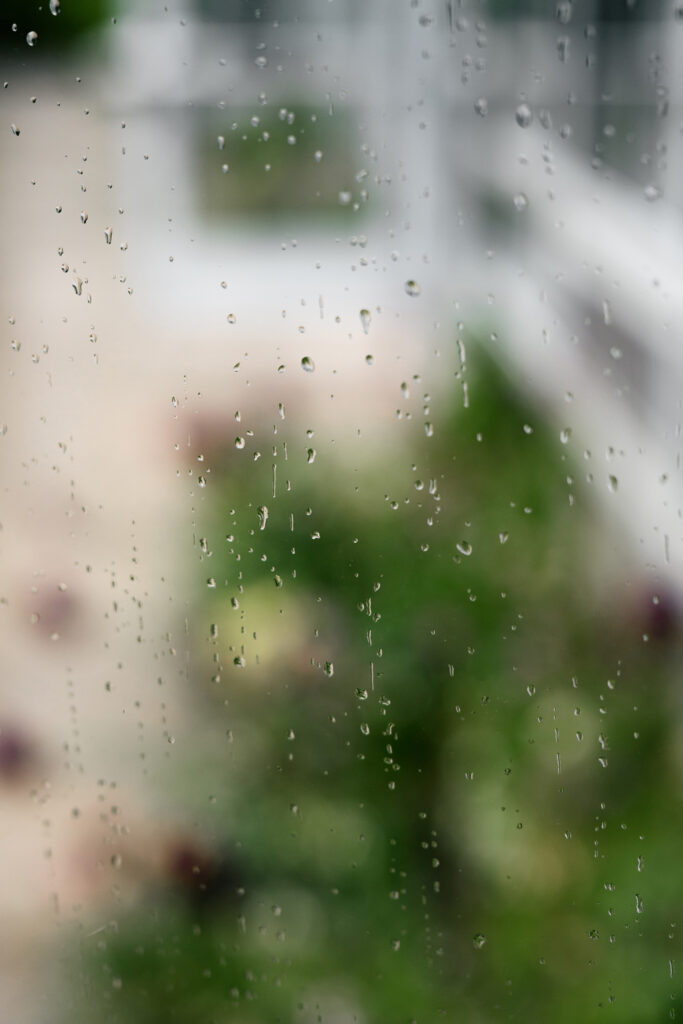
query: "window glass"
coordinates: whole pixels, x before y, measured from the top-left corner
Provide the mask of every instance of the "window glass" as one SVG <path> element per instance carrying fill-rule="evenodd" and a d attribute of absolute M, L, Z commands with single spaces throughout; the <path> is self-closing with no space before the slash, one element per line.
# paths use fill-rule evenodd
<path fill-rule="evenodd" d="M 680 202 L 683 6 L 642 0 L 372 0 L 97 0 L 34 0 L 8 5 L 0 32 L 3 190 L 1 475 L 0 894 L 0 1019 L 20 1024 L 75 1022 L 287 1024 L 461 1021 L 665 1021 L 680 1016 L 681 599 Z"/>

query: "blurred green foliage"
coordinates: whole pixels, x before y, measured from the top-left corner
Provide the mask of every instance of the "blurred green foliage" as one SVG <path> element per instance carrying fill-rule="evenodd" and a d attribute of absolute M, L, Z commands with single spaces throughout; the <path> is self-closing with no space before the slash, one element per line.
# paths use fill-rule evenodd
<path fill-rule="evenodd" d="M 274 217 L 296 216 L 299 222 L 302 213 L 335 218 L 348 217 L 351 212 L 351 201 L 360 201 L 360 187 L 354 179 L 356 171 L 352 159 L 352 117 L 340 110 L 332 117 L 328 108 L 304 106 L 297 103 L 292 109 L 282 106 L 278 112 L 261 107 L 254 109 L 232 109 L 221 117 L 210 111 L 199 122 L 199 138 L 192 150 L 197 156 L 198 194 L 203 214 L 212 218 L 245 215 L 272 224 Z M 346 205 L 340 204 L 340 194 L 347 194 Z"/>
<path fill-rule="evenodd" d="M 473 350 L 468 371 L 470 408 L 457 393 L 428 438 L 417 415 L 410 442 L 352 474 L 321 452 L 311 464 L 301 453 L 301 434 L 285 419 L 270 438 L 265 424 L 238 450 L 229 437 L 208 455 L 213 492 L 197 530 L 205 536 L 197 589 L 192 687 L 205 708 L 206 734 L 199 737 L 191 772 L 178 761 L 178 790 L 196 809 L 198 833 L 214 847 L 176 886 L 150 893 L 140 909 L 118 919 L 116 929 L 83 941 L 86 1018 L 107 1022 L 398 1022 L 534 1020 L 571 1024 L 612 1018 L 626 1024 L 669 1019 L 680 1007 L 674 975 L 681 899 L 679 710 L 673 661 L 680 641 L 674 614 L 610 556 L 608 531 L 597 527 L 588 487 L 568 483 L 584 460 L 520 400 L 482 351 Z M 279 451 L 280 492 L 272 499 L 271 444 Z"/>
<path fill-rule="evenodd" d="M 79 42 L 82 36 L 103 24 L 112 12 L 112 3 L 108 0 L 51 0 L 18 0 L 5 0 L 2 6 L 3 17 L 0 32 L 0 46 L 18 56 L 28 59 L 26 36 L 31 31 L 38 35 L 30 54 L 32 60 L 59 55 L 66 49 Z"/>

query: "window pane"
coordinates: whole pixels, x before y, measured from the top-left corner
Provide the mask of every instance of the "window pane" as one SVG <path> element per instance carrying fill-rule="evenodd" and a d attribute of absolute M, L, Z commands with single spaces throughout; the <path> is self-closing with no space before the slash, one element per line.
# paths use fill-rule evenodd
<path fill-rule="evenodd" d="M 8 940 L 0 949 L 0 1018 L 18 1024 L 82 1022 L 264 1022 L 601 1021 L 609 1010 L 625 1023 L 678 1016 L 679 895 L 681 531 L 679 309 L 682 5 L 628 0 L 343 2 L 53 0 L 9 5 L 2 33 L 3 394 L 0 409 L 3 681 L 0 693 L 1 912 Z"/>

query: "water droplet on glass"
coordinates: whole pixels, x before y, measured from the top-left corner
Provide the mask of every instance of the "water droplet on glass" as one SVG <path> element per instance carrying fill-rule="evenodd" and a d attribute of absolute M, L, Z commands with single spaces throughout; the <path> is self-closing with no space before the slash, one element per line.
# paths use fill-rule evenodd
<path fill-rule="evenodd" d="M 217 142 L 218 148 L 219 150 L 223 150 L 225 145 L 225 138 L 222 134 L 217 137 Z"/>
<path fill-rule="evenodd" d="M 83 209 L 80 213 L 80 217 L 81 223 L 85 224 L 88 220 L 88 213 L 84 210 Z"/>
<path fill-rule="evenodd" d="M 523 212 L 528 208 L 529 202 L 528 198 L 525 194 L 520 192 L 513 197 L 513 201 L 515 208 L 518 212 Z"/>
<path fill-rule="evenodd" d="M 257 509 L 257 513 L 259 524 L 259 530 L 264 530 L 265 529 L 269 514 L 267 506 L 263 505 Z"/>
<path fill-rule="evenodd" d="M 649 184 L 644 188 L 643 192 L 645 199 L 649 202 L 655 201 L 661 198 L 662 192 L 660 188 L 653 184 Z"/>
<path fill-rule="evenodd" d="M 50 12 L 53 16 L 57 16 L 60 12 L 61 5 L 60 0 L 50 0 L 49 4 L 49 8 Z"/>
<path fill-rule="evenodd" d="M 571 0 L 559 0 L 556 6 L 556 18 L 561 24 L 566 25 L 571 21 L 572 13 L 572 4 Z"/>
<path fill-rule="evenodd" d="M 37 33 L 34 31 L 29 31 L 26 37 L 26 41 L 29 46 L 33 47 L 37 41 L 38 37 Z"/>
<path fill-rule="evenodd" d="M 235 439 L 234 444 L 235 448 L 240 449 L 244 449 L 246 443 L 244 437 L 238 435 Z"/>
<path fill-rule="evenodd" d="M 301 365 L 303 369 L 307 372 L 313 372 L 315 369 L 315 365 L 312 359 L 308 356 L 304 356 L 301 360 Z"/>
<path fill-rule="evenodd" d="M 209 577 L 206 584 L 208 588 L 212 589 L 216 588 L 216 581 L 214 577 Z"/>
<path fill-rule="evenodd" d="M 368 334 L 371 321 L 371 315 L 369 309 L 361 309 L 360 313 L 360 317 L 363 330 L 365 334 Z"/>
<path fill-rule="evenodd" d="M 474 106 L 475 112 L 481 117 L 485 117 L 488 112 L 488 102 L 486 98 L 480 97 L 475 101 Z"/>
<path fill-rule="evenodd" d="M 361 733 L 366 736 L 370 734 L 370 727 L 368 723 L 361 723 L 360 728 Z"/>
<path fill-rule="evenodd" d="M 611 474 L 608 478 L 608 489 L 613 493 L 617 492 L 618 486 L 618 478 Z"/>
<path fill-rule="evenodd" d="M 334 674 L 334 664 L 330 661 L 326 661 L 324 664 L 324 668 L 323 670 L 328 677 L 332 677 Z"/>
<path fill-rule="evenodd" d="M 74 289 L 76 295 L 82 295 L 82 288 L 83 282 L 81 278 L 77 276 L 72 281 L 72 286 Z"/>
<path fill-rule="evenodd" d="M 338 201 L 340 205 L 345 206 L 350 205 L 352 197 L 351 192 L 343 190 L 338 193 Z"/>
<path fill-rule="evenodd" d="M 562 444 L 567 444 L 572 436 L 572 432 L 571 428 L 567 427 L 560 431 L 560 439 Z"/>
<path fill-rule="evenodd" d="M 509 533 L 504 531 L 503 531 L 499 533 L 499 541 L 501 545 L 506 543 L 509 538 Z"/>
<path fill-rule="evenodd" d="M 533 120 L 533 114 L 527 103 L 522 103 L 516 108 L 515 115 L 516 122 L 521 128 L 526 128 L 530 126 Z"/>
<path fill-rule="evenodd" d="M 421 292 L 421 286 L 414 280 L 410 279 L 405 282 L 405 289 L 406 293 L 410 296 L 415 297 L 419 296 Z"/>
<path fill-rule="evenodd" d="M 316 150 L 314 153 L 314 157 L 315 161 L 319 163 L 321 162 L 323 158 L 323 154 L 322 150 Z"/>
<path fill-rule="evenodd" d="M 315 449 L 309 448 L 307 451 L 307 463 L 312 464 L 315 460 L 317 454 Z"/>
<path fill-rule="evenodd" d="M 104 230 L 104 235 L 106 244 L 110 245 L 112 241 L 113 231 L 112 227 L 106 227 Z"/>
<path fill-rule="evenodd" d="M 20 129 L 13 122 L 10 126 L 11 131 L 15 136 L 19 136 L 20 134 Z"/>
<path fill-rule="evenodd" d="M 355 695 L 358 699 L 363 701 L 368 699 L 368 693 L 367 689 L 360 688 L 356 688 Z"/>
<path fill-rule="evenodd" d="M 281 588 L 283 585 L 283 581 L 281 577 L 275 573 L 274 578 L 274 583 L 276 587 L 277 588 Z"/>
<path fill-rule="evenodd" d="M 465 556 L 470 556 L 473 549 L 471 543 L 465 541 L 461 541 L 456 543 L 456 547 L 459 552 Z"/>
<path fill-rule="evenodd" d="M 476 933 L 473 937 L 473 945 L 475 949 L 479 950 L 484 946 L 486 942 L 486 936 L 482 933 Z"/>
<path fill-rule="evenodd" d="M 372 354 L 367 354 L 365 357 L 365 361 L 367 365 L 373 365 L 374 361 L 374 358 Z"/>

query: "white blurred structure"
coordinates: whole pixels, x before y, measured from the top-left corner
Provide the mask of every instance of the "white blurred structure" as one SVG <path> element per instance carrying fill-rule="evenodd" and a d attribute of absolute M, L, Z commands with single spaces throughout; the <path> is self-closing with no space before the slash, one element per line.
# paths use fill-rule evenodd
<path fill-rule="evenodd" d="M 160 327 L 232 337 L 223 327 L 229 309 L 250 342 L 248 356 L 268 376 L 281 361 L 290 366 L 306 353 L 350 385 L 349 402 L 363 394 L 362 409 L 383 409 L 378 375 L 362 374 L 360 345 L 400 367 L 382 376 L 388 399 L 408 365 L 422 372 L 436 341 L 444 362 L 436 377 L 444 384 L 457 366 L 453 341 L 456 321 L 475 334 L 484 320 L 491 325 L 496 355 L 524 389 L 536 395 L 578 453 L 586 449 L 596 494 L 634 542 L 648 567 L 683 597 L 679 398 L 683 367 L 676 336 L 683 323 L 683 300 L 676 285 L 683 244 L 679 226 L 683 152 L 683 23 L 674 10 L 652 8 L 635 22 L 626 3 L 622 20 L 600 21 L 599 2 L 550 5 L 547 20 L 488 17 L 482 4 L 467 2 L 264 4 L 185 2 L 160 12 L 152 3 L 131 5 L 110 37 L 113 59 L 107 101 L 126 121 L 124 174 L 127 208 L 138 229 L 130 260 L 150 314 Z M 202 211 L 202 111 L 221 112 L 226 126 L 226 162 L 237 151 L 246 116 L 300 105 L 352 122 L 352 214 L 335 229 L 319 217 L 281 209 L 279 218 Z M 365 307 L 374 313 L 370 336 L 365 343 L 357 314 Z M 405 280 L 416 279 L 423 292 L 419 304 L 402 294 Z"/>

